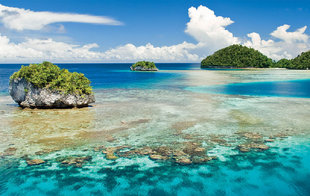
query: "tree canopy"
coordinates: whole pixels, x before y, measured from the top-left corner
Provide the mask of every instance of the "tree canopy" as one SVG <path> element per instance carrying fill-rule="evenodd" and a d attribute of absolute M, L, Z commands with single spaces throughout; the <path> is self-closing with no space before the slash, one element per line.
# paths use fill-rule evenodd
<path fill-rule="evenodd" d="M 295 58 L 291 60 L 292 65 L 290 65 L 292 66 L 287 68 L 296 69 L 310 69 L 310 51 L 306 52 L 304 52 L 299 55 Z"/>
<path fill-rule="evenodd" d="M 140 61 L 138 62 L 137 62 L 134 64 L 132 66 L 133 69 L 136 67 L 140 66 L 141 67 L 149 69 L 155 69 L 157 68 L 154 62 L 144 61 Z"/>
<path fill-rule="evenodd" d="M 20 70 L 14 73 L 9 79 L 24 78 L 35 86 L 39 88 L 47 88 L 60 91 L 69 94 L 92 94 L 92 88 L 90 85 L 91 82 L 83 75 L 85 74 L 75 72 L 71 73 L 66 69 L 61 69 L 56 65 L 49 62 L 44 62 L 40 64 L 31 64 L 28 66 L 22 66 Z"/>
<path fill-rule="evenodd" d="M 211 55 L 206 58 L 201 62 L 201 66 L 202 68 L 207 67 L 217 67 L 222 68 L 220 67 L 226 68 L 224 67 L 235 68 L 249 68 L 247 67 L 264 68 L 269 67 L 273 65 L 273 61 L 269 58 L 258 51 L 257 50 L 240 45 L 232 45 L 225 48 L 221 49 L 217 51 L 212 55 Z"/>
<path fill-rule="evenodd" d="M 292 61 L 284 58 L 276 62 L 273 66 L 273 67 L 278 68 L 288 68 L 293 66 L 292 63 Z"/>
<path fill-rule="evenodd" d="M 282 59 L 277 62 L 274 67 L 282 68 L 293 69 L 310 69 L 310 51 L 306 52 L 304 52 L 299 55 L 295 58 L 290 60 L 286 59 Z"/>

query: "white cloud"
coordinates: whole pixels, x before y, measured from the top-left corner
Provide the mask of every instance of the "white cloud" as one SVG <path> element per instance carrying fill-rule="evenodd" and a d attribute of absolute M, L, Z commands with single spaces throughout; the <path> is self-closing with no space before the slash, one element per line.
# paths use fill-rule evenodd
<path fill-rule="evenodd" d="M 271 33 L 271 37 L 264 41 L 257 32 L 249 33 L 247 39 L 242 39 L 234 36 L 226 27 L 234 22 L 229 17 L 216 16 L 215 12 L 204 6 L 200 6 L 197 8 L 191 7 L 188 11 L 190 20 L 187 24 L 185 32 L 195 38 L 197 43 L 191 43 L 185 42 L 175 45 L 158 47 L 150 43 L 140 46 L 128 43 L 105 51 L 97 51 L 93 49 L 100 47 L 95 43 L 82 45 L 76 45 L 58 41 L 51 39 L 25 39 L 24 41 L 17 43 L 12 42 L 7 36 L 0 35 L 0 61 L 5 62 L 39 62 L 45 60 L 56 62 L 133 62 L 139 60 L 149 60 L 157 62 L 198 62 L 218 49 L 233 44 L 242 44 L 256 49 L 268 56 L 277 60 L 281 58 L 293 58 L 302 52 L 310 49 L 309 35 L 305 34 L 306 26 L 291 32 L 288 31 L 291 26 L 287 25 L 281 26 Z M 49 12 L 34 12 L 27 10 L 15 8 L 10 8 L 0 5 L 0 18 L 8 28 L 19 30 L 28 29 L 42 29 L 45 25 L 56 22 L 55 17 L 51 20 L 44 19 L 36 24 L 29 24 L 27 18 L 39 13 L 37 16 L 44 16 L 45 13 L 54 14 Z M 102 23 L 103 17 L 80 15 L 73 14 L 74 21 L 79 22 Z M 60 18 L 62 22 L 66 21 L 63 14 L 56 14 Z M 65 32 L 65 28 L 60 24 L 59 32 Z M 8 23 L 10 14 L 16 18 L 12 18 L 12 24 Z M 118 24 L 113 20 L 105 24 Z"/>
<path fill-rule="evenodd" d="M 82 14 L 64 13 L 44 12 L 37 12 L 29 10 L 18 8 L 4 6 L 0 4 L 0 20 L 6 28 L 20 31 L 25 30 L 39 30 L 49 24 L 61 22 L 67 22 L 90 23 L 97 24 L 116 25 L 120 25 L 120 22 L 108 17 L 99 16 L 95 16 Z"/>
<path fill-rule="evenodd" d="M 270 34 L 274 37 L 277 38 L 278 38 L 288 43 L 299 42 L 307 42 L 309 37 L 309 36 L 305 34 L 305 32 L 307 28 L 307 26 L 305 26 L 296 30 L 295 32 L 290 32 L 286 31 L 290 28 L 290 25 L 284 25 L 279 27 L 276 30 Z"/>
<path fill-rule="evenodd" d="M 254 32 L 247 35 L 250 39 L 243 40 L 234 36 L 231 32 L 226 29 L 227 26 L 235 23 L 229 17 L 215 16 L 215 12 L 204 6 L 200 6 L 197 8 L 191 7 L 188 12 L 189 14 L 190 20 L 187 24 L 185 32 L 194 37 L 198 42 L 200 46 L 200 53 L 202 57 L 212 54 L 214 51 L 232 44 L 240 44 L 257 49 L 269 57 L 276 60 L 283 58 L 293 58 L 299 54 L 310 49 L 309 35 L 305 33 L 307 25 L 292 32 L 288 32 L 290 25 L 286 25 L 280 26 L 269 35 L 273 36 L 267 40 L 262 40 L 260 35 Z"/>
<path fill-rule="evenodd" d="M 190 51 L 195 49 L 200 46 L 190 43 L 184 42 L 177 45 L 158 47 L 156 47 L 149 43 L 144 46 L 136 46 L 132 44 L 127 44 L 104 52 L 105 59 L 122 61 L 143 60 L 150 60 L 158 62 L 181 62 L 185 61 L 190 62 L 196 62 L 200 60 L 199 56 L 190 52 Z"/>
<path fill-rule="evenodd" d="M 10 41 L 8 37 L 0 35 L 0 59 L 4 62 L 37 62 L 45 60 L 56 61 L 61 62 L 66 62 L 70 61 L 75 62 L 84 60 L 89 61 L 93 59 L 97 60 L 101 58 L 101 53 L 90 51 L 94 48 L 99 46 L 96 44 L 91 44 L 82 46 L 69 44 L 61 42 L 57 42 L 51 39 L 42 40 L 40 39 L 28 39 L 25 41 L 17 44 Z"/>
<path fill-rule="evenodd" d="M 58 42 L 51 39 L 41 40 L 43 39 L 27 39 L 26 41 L 19 43 L 12 43 L 8 37 L 0 35 L 0 58 L 2 62 L 39 62 L 45 60 L 56 62 L 132 62 L 136 60 L 150 60 L 158 62 L 196 62 L 200 60 L 199 56 L 189 52 L 193 49 L 197 48 L 197 45 L 185 42 L 177 45 L 160 47 L 156 47 L 151 44 L 148 44 L 144 46 L 136 46 L 132 44 L 128 44 L 103 52 L 93 51 L 93 49 L 99 47 L 96 43 L 84 45 L 83 46 L 64 43 L 65 42 Z"/>
<path fill-rule="evenodd" d="M 193 7 L 189 8 L 188 13 L 190 20 L 187 24 L 187 28 L 186 28 L 185 32 L 192 36 L 200 43 L 204 43 L 211 52 L 216 50 L 220 48 L 228 46 L 232 44 L 236 44 L 240 43 L 238 39 L 230 32 L 225 28 L 229 25 L 235 23 L 229 17 L 216 16 L 214 12 L 210 9 L 204 6 L 200 6 L 197 8 Z"/>
<path fill-rule="evenodd" d="M 286 58 L 290 59 L 295 57 L 302 52 L 306 51 L 310 49 L 309 35 L 305 34 L 306 26 L 298 29 L 292 32 L 287 32 L 290 27 L 289 25 L 284 25 L 279 27 L 274 31 L 270 35 L 276 39 L 276 40 L 271 39 L 267 40 L 262 40 L 258 33 L 251 33 L 247 36 L 252 39 L 245 42 L 244 45 L 254 48 L 260 51 L 264 54 L 273 59 L 278 60 L 282 58 Z"/>

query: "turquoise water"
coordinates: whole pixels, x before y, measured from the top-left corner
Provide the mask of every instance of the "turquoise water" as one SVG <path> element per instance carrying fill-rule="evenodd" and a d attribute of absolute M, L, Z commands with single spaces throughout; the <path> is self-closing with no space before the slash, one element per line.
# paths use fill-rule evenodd
<path fill-rule="evenodd" d="M 310 126 L 309 71 L 279 70 L 200 70 L 199 64 L 158 64 L 160 72 L 130 72 L 128 68 L 131 64 L 60 64 L 71 71 L 83 72 L 90 79 L 95 90 L 96 102 L 92 107 L 80 109 L 52 110 L 37 110 L 21 109 L 12 101 L 7 92 L 8 86 L 8 77 L 21 65 L 0 65 L 0 154 L 0 195 L 275 195 L 310 195 L 310 187 L 308 180 L 310 176 Z M 153 160 L 148 153 L 143 154 L 143 149 L 151 149 L 154 154 L 166 157 L 165 160 Z M 240 152 L 240 145 L 258 145 L 270 147 L 265 150 L 250 146 L 248 152 Z M 33 159 L 43 159 L 45 164 L 30 166 L 26 162 Z M 63 160 L 70 160 L 85 157 L 82 163 L 65 164 Z M 184 165 L 177 162 L 178 158 L 190 158 L 193 163 Z M 113 149 L 112 158 L 102 152 Z M 208 161 L 198 161 L 207 157 L 216 157 Z M 198 153 L 192 149 L 203 148 L 203 153 Z M 6 154 L 9 148 L 14 148 L 12 155 Z"/>
<path fill-rule="evenodd" d="M 193 87 L 187 89 L 197 92 L 217 93 L 224 94 L 237 95 L 260 96 L 288 97 L 310 98 L 310 79 L 302 79 L 304 80 L 274 81 L 258 82 L 238 83 L 234 83 L 222 85 L 211 86 Z"/>

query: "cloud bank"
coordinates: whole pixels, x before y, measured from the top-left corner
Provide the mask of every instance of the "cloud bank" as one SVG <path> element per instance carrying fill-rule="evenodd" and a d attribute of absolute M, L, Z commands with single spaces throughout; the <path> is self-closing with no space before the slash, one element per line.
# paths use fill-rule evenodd
<path fill-rule="evenodd" d="M 276 60 L 283 58 L 293 58 L 302 52 L 310 49 L 309 35 L 305 33 L 307 25 L 294 31 L 289 31 L 290 25 L 283 25 L 276 28 L 270 35 L 270 39 L 266 40 L 261 39 L 260 33 L 252 32 L 247 34 L 247 38 L 234 36 L 226 27 L 235 23 L 228 17 L 217 16 L 214 11 L 204 6 L 199 6 L 198 8 L 192 7 L 188 9 L 189 21 L 186 26 L 185 32 L 196 40 L 196 43 L 192 43 L 184 42 L 176 45 L 156 47 L 150 43 L 140 46 L 129 43 L 104 51 L 98 51 L 98 44 L 94 43 L 83 45 L 76 45 L 68 43 L 56 41 L 52 39 L 29 39 L 25 38 L 24 42 L 16 43 L 12 42 L 8 37 L 0 34 L 0 61 L 5 62 L 39 62 L 45 60 L 56 62 L 133 62 L 139 60 L 149 60 L 157 62 L 199 62 L 204 58 L 219 49 L 234 44 L 241 44 L 259 50 L 264 54 Z M 121 23 L 109 18 L 94 16 L 75 14 L 63 14 L 47 12 L 37 12 L 16 8 L 5 7 L 0 5 L 0 19 L 6 28 L 17 30 L 39 30 L 49 24 L 56 22 L 80 22 L 104 24 L 117 25 Z"/>
<path fill-rule="evenodd" d="M 249 40 L 244 43 L 245 46 L 251 47 L 256 49 L 260 51 L 264 54 L 273 59 L 278 60 L 282 58 L 286 58 L 290 59 L 295 57 L 302 52 L 304 52 L 310 49 L 309 34 L 308 36 L 305 32 L 307 25 L 292 32 L 289 32 L 290 25 L 281 25 L 274 31 L 270 35 L 275 39 L 262 40 L 259 34 L 255 32 L 248 34 Z"/>
<path fill-rule="evenodd" d="M 63 13 L 45 12 L 37 12 L 29 10 L 18 8 L 4 6 L 0 4 L 0 20 L 6 28 L 15 30 L 19 31 L 26 30 L 39 30 L 49 24 L 60 22 L 66 22 L 89 23 L 97 24 L 114 25 L 121 25 L 121 22 L 118 21 L 111 18 L 100 16 L 96 16 L 80 14 Z"/>
<path fill-rule="evenodd" d="M 197 45 L 185 42 L 177 45 L 160 47 L 156 47 L 151 44 L 148 44 L 144 46 L 136 46 L 132 44 L 128 44 L 121 46 L 102 52 L 93 51 L 93 49 L 100 47 L 95 43 L 84 45 L 75 45 L 62 42 L 58 42 L 51 39 L 41 40 L 43 39 L 27 39 L 26 41 L 16 44 L 10 41 L 8 37 L 0 35 L 0 59 L 6 62 L 31 62 L 35 61 L 39 62 L 43 60 L 61 62 L 133 62 L 133 60 L 145 60 L 173 62 L 181 62 L 185 59 L 191 62 L 195 62 L 200 59 L 198 55 L 189 53 L 189 49 L 198 47 Z"/>

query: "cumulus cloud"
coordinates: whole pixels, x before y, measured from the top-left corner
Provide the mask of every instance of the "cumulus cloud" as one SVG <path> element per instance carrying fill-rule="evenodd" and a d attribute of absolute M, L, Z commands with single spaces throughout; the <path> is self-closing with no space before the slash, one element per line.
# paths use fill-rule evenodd
<path fill-rule="evenodd" d="M 234 23 L 230 18 L 215 15 L 214 11 L 204 6 L 200 6 L 197 8 L 192 7 L 188 9 L 189 19 L 185 32 L 194 38 L 198 43 L 191 43 L 185 42 L 175 45 L 158 47 L 150 43 L 140 46 L 129 43 L 104 51 L 98 51 L 99 46 L 95 43 L 83 45 L 77 45 L 56 41 L 52 39 L 25 39 L 24 41 L 17 43 L 12 42 L 8 37 L 0 34 L 0 61 L 5 62 L 39 62 L 45 60 L 56 62 L 133 62 L 139 60 L 149 60 L 157 62 L 198 62 L 215 51 L 223 47 L 233 44 L 240 44 L 257 49 L 266 55 L 276 60 L 283 58 L 293 58 L 302 52 L 310 49 L 309 35 L 306 34 L 306 26 L 293 31 L 289 31 L 290 25 L 284 25 L 279 27 L 271 33 L 271 37 L 264 41 L 259 34 L 255 32 L 247 34 L 248 38 L 239 38 L 234 36 L 226 27 Z M 0 5 L 0 18 L 7 28 L 19 30 L 30 29 L 32 30 L 41 29 L 46 25 L 55 22 L 65 21 L 110 24 L 120 24 L 116 21 L 102 17 L 73 14 L 59 14 L 47 12 L 37 12 L 16 8 L 10 8 Z M 59 32 L 66 32 L 62 24 L 59 28 Z M 31 20 L 38 21 L 37 24 L 29 24 Z M 46 19 L 54 15 L 53 19 Z M 39 19 L 32 19 L 37 17 Z"/>
<path fill-rule="evenodd" d="M 158 61 L 170 62 L 168 61 L 175 62 L 181 62 L 183 61 L 196 62 L 200 60 L 199 56 L 190 52 L 190 51 L 195 49 L 200 46 L 190 43 L 184 42 L 177 45 L 158 47 L 156 47 L 149 43 L 144 46 L 136 46 L 132 44 L 128 44 L 109 50 L 104 53 L 106 59 L 115 60 L 122 60 L 126 61 L 135 60 L 150 60 L 160 62 Z"/>
<path fill-rule="evenodd" d="M 199 43 L 203 43 L 210 51 L 214 51 L 220 48 L 228 46 L 232 44 L 237 44 L 241 42 L 230 32 L 225 27 L 234 23 L 229 17 L 216 16 L 214 12 L 210 9 L 204 6 L 200 6 L 197 8 L 193 7 L 189 8 L 188 13 L 190 20 L 187 24 L 187 28 L 186 28 L 185 32 L 194 37 Z"/>
<path fill-rule="evenodd" d="M 177 45 L 170 46 L 156 47 L 151 44 L 148 44 L 144 46 L 136 46 L 132 44 L 128 44 L 121 46 L 102 52 L 94 51 L 93 49 L 100 47 L 95 43 L 84 45 L 75 45 L 62 42 L 58 42 L 51 39 L 27 39 L 26 41 L 19 43 L 12 42 L 8 37 L 0 35 L 0 59 L 4 62 L 39 62 L 45 60 L 56 62 L 132 62 L 136 60 L 150 60 L 158 62 L 195 62 L 200 60 L 199 56 L 190 52 L 193 49 L 197 48 L 197 45 L 185 42 Z"/>
<path fill-rule="evenodd" d="M 286 58 L 290 59 L 295 57 L 302 52 L 306 51 L 310 49 L 309 35 L 305 34 L 306 26 L 298 29 L 292 32 L 288 32 L 290 25 L 282 25 L 270 34 L 274 39 L 262 40 L 258 33 L 252 33 L 248 34 L 249 40 L 244 43 L 246 46 L 254 48 L 260 51 L 264 54 L 273 59 L 278 60 L 282 58 Z"/>
<path fill-rule="evenodd" d="M 234 23 L 229 17 L 224 17 L 215 15 L 214 11 L 204 6 L 199 6 L 198 8 L 190 7 L 188 13 L 190 20 L 187 24 L 186 32 L 197 40 L 200 50 L 201 57 L 204 57 L 211 54 L 218 49 L 234 44 L 241 44 L 258 50 L 269 57 L 275 60 L 278 60 L 282 58 L 293 58 L 299 54 L 310 49 L 309 35 L 305 33 L 307 26 L 300 28 L 295 31 L 289 32 L 290 25 L 284 25 L 280 26 L 270 34 L 271 38 L 267 40 L 262 40 L 260 35 L 255 32 L 247 34 L 249 39 L 242 39 L 234 36 L 226 27 Z"/>
<path fill-rule="evenodd" d="M 293 32 L 289 32 L 287 31 L 290 27 L 290 25 L 285 24 L 285 25 L 279 27 L 274 31 L 271 34 L 273 37 L 278 38 L 288 43 L 299 42 L 307 42 L 309 37 L 309 36 L 305 34 L 305 32 L 307 28 L 307 26 L 300 28 Z"/>
<path fill-rule="evenodd" d="M 68 61 L 74 61 L 84 59 L 87 61 L 93 58 L 98 59 L 100 58 L 100 54 L 91 51 L 92 48 L 99 47 L 95 44 L 91 44 L 82 46 L 69 44 L 61 42 L 57 42 L 51 39 L 42 40 L 40 39 L 27 39 L 26 41 L 19 43 L 15 43 L 11 42 L 9 38 L 5 36 L 0 36 L 0 60 L 7 62 L 29 62 L 46 60 Z"/>
<path fill-rule="evenodd" d="M 114 25 L 119 25 L 122 23 L 109 17 L 96 16 L 81 14 L 65 13 L 43 12 L 37 12 L 29 10 L 18 8 L 4 6 L 0 4 L 0 20 L 6 28 L 20 31 L 25 30 L 39 30 L 49 24 L 61 22 L 66 22 L 89 23 L 97 24 Z"/>

